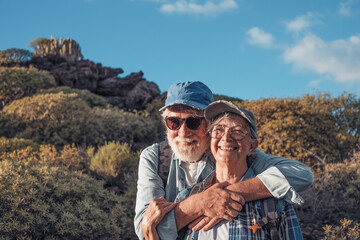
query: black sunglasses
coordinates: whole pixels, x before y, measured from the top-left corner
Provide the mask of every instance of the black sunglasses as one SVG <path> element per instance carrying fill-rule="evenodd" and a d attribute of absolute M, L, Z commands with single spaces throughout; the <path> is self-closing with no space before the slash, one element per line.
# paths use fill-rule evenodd
<path fill-rule="evenodd" d="M 183 121 L 185 121 L 185 124 L 188 129 L 192 130 L 196 130 L 200 127 L 201 123 L 204 118 L 205 117 L 200 117 L 193 116 L 186 118 L 170 117 L 166 117 L 165 120 L 166 126 L 171 130 L 176 130 L 180 129 L 181 126 Z"/>

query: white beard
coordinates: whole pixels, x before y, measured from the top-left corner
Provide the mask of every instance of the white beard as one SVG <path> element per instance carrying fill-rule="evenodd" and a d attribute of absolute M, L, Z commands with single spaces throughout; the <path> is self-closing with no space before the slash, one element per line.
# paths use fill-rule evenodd
<path fill-rule="evenodd" d="M 198 139 L 190 138 L 182 138 L 178 136 L 174 138 L 170 138 L 168 135 L 168 142 L 171 148 L 176 155 L 181 161 L 188 162 L 197 162 L 201 158 L 205 151 L 208 147 L 209 143 L 206 141 L 203 143 L 199 143 Z M 184 143 L 192 143 L 189 145 L 184 145 Z"/>

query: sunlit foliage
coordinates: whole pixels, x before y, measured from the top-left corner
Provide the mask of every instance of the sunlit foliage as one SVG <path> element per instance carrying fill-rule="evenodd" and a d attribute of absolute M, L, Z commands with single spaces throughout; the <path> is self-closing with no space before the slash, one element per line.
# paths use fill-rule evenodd
<path fill-rule="evenodd" d="M 327 94 L 319 94 L 315 96 L 309 95 L 305 95 L 301 98 L 277 99 L 263 99 L 251 101 L 234 102 L 254 112 L 257 122 L 259 139 L 260 143 L 259 148 L 268 153 L 297 159 L 312 166 L 317 165 L 319 162 L 317 155 L 328 162 L 342 162 L 347 158 L 349 153 L 359 145 L 360 133 L 360 99 L 351 94 L 344 94 L 335 98 Z"/>
<path fill-rule="evenodd" d="M 38 152 L 28 148 L 0 156 L 0 238 L 12 239 L 124 239 L 132 234 L 128 229 L 133 220 L 129 218 L 129 202 L 125 196 L 117 196 L 103 188 L 104 183 L 77 169 L 70 170 L 84 158 L 73 148 L 69 147 L 57 153 L 54 147 L 44 145 Z"/>
<path fill-rule="evenodd" d="M 54 87 L 56 84 L 54 77 L 47 72 L 40 72 L 39 70 L 20 67 L 14 67 L 8 68 L 4 67 L 0 67 L 0 106 L 1 104 L 5 105 L 15 99 L 19 99 L 23 97 L 32 95 L 41 89 L 45 89 L 47 88 Z"/>

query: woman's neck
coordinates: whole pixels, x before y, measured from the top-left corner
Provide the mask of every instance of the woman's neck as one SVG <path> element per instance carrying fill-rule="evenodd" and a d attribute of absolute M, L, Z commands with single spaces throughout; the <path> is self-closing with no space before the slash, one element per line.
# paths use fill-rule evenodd
<path fill-rule="evenodd" d="M 239 182 L 244 175 L 248 169 L 247 164 L 240 164 L 238 163 L 234 164 L 230 164 L 216 163 L 216 182 L 227 182 L 231 184 L 238 182 Z"/>

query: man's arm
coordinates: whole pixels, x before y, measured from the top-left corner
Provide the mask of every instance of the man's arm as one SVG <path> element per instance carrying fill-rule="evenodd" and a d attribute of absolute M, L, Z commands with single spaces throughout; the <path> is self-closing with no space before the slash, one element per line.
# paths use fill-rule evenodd
<path fill-rule="evenodd" d="M 135 227 L 135 231 L 139 239 L 144 239 L 144 235 L 142 231 L 141 224 L 143 217 L 145 212 L 148 207 L 151 200 L 161 197 L 165 195 L 164 185 L 162 180 L 158 174 L 158 146 L 159 145 L 155 144 L 145 149 L 144 149 L 140 156 L 139 167 L 138 175 L 139 175 L 137 186 L 137 193 L 136 202 L 134 223 Z M 157 227 L 158 233 L 161 239 L 176 239 L 177 235 L 177 232 L 175 220 L 174 211 L 172 210 L 164 217 Z"/>
<path fill-rule="evenodd" d="M 313 181 L 313 175 L 310 169 L 304 164 L 292 159 L 288 159 L 271 155 L 266 154 L 259 150 L 256 151 L 257 156 L 254 161 L 252 167 L 258 179 L 260 179 L 263 184 L 271 194 L 274 198 L 283 198 L 287 201 L 291 203 L 301 204 L 303 201 L 302 197 L 297 193 L 303 191 L 312 185 Z M 251 200 L 258 199 L 258 198 L 249 196 Z"/>
<path fill-rule="evenodd" d="M 250 201 L 270 197 L 283 198 L 292 203 L 301 204 L 303 201 L 302 197 L 296 191 L 302 191 L 309 187 L 313 182 L 313 175 L 310 169 L 305 165 L 295 160 L 283 158 L 265 154 L 259 150 L 256 150 L 257 156 L 253 163 L 252 167 L 257 177 L 233 184 L 225 187 L 225 189 L 242 195 L 246 201 Z M 218 216 L 214 218 L 202 215 L 200 220 L 194 224 L 190 224 L 194 231 L 201 229 L 206 230 L 211 228 L 224 218 Z M 182 206 L 180 204 L 175 210 L 175 215 L 178 228 L 185 224 L 185 225 L 189 224 L 188 220 L 195 220 L 188 217 L 194 214 L 198 217 L 198 212 L 189 208 L 184 208 L 181 212 L 176 210 Z M 204 207 L 205 208 L 208 206 L 206 200 L 197 199 L 192 202 Z"/>
<path fill-rule="evenodd" d="M 226 189 L 242 194 L 246 201 L 251 201 L 266 198 L 268 197 L 283 198 L 289 202 L 299 204 L 303 203 L 303 199 L 298 193 L 308 188 L 313 182 L 313 175 L 310 169 L 305 165 L 295 160 L 278 157 L 272 155 L 268 155 L 257 149 L 256 153 L 256 157 L 253 163 L 252 167 L 257 177 L 230 185 Z"/>

